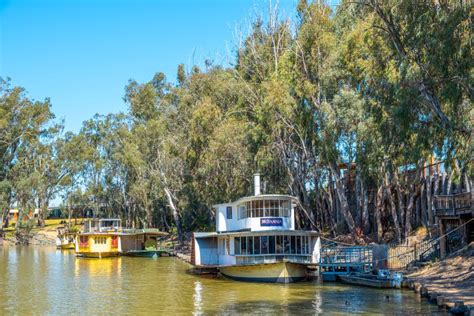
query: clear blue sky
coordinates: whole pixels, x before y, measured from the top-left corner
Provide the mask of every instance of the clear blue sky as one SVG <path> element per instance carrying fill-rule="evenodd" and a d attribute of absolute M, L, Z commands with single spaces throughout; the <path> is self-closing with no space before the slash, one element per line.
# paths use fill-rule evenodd
<path fill-rule="evenodd" d="M 266 10 L 268 1 L 246 0 L 204 0 L 200 1 L 166 0 L 15 0 L 0 0 L 0 77 L 12 77 L 13 84 L 25 87 L 30 97 L 39 100 L 50 97 L 56 117 L 65 119 L 66 129 L 76 132 L 80 129 L 82 122 L 97 113 L 103 114 L 127 110 L 123 101 L 124 87 L 131 78 L 141 82 L 150 80 L 155 72 L 162 70 L 170 81 L 175 82 L 177 64 L 184 63 L 188 68 L 193 64 L 202 64 L 206 58 L 213 59 L 216 63 L 227 64 L 228 48 L 234 56 L 236 26 L 242 26 L 258 11 Z M 280 7 L 284 14 L 294 16 L 296 0 L 280 0 Z"/>

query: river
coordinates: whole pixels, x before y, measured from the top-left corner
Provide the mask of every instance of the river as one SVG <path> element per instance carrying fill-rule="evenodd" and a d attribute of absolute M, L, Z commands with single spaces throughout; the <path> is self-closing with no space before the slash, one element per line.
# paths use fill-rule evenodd
<path fill-rule="evenodd" d="M 237 282 L 217 277 L 202 277 L 185 273 L 190 266 L 176 258 L 131 258 L 123 257 L 103 259 L 92 259 L 76 258 L 73 252 L 62 252 L 51 247 L 5 247 L 0 247 L 0 314 L 5 315 L 13 314 L 24 315 L 34 314 L 63 315 L 86 314 L 90 315 L 105 314 L 169 314 L 173 315 L 190 314 L 233 314 L 237 313 L 254 314 L 352 314 L 445 315 L 436 306 L 419 299 L 411 290 L 379 290 L 332 283 L 303 282 L 286 285 L 278 284 L 262 284 Z"/>

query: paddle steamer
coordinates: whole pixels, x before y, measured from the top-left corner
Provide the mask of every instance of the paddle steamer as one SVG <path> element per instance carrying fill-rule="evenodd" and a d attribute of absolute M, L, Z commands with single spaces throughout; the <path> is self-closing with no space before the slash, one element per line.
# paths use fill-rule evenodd
<path fill-rule="evenodd" d="M 195 232 L 193 236 L 191 261 L 198 269 L 217 268 L 222 275 L 230 279 L 242 281 L 288 283 L 307 279 L 307 266 L 319 264 L 320 246 L 320 240 L 316 231 L 295 230 L 295 210 L 298 200 L 294 196 L 274 194 L 261 194 L 260 185 L 260 174 L 255 174 L 254 179 L 254 196 L 244 197 L 233 202 L 214 205 L 216 212 L 216 232 Z"/>

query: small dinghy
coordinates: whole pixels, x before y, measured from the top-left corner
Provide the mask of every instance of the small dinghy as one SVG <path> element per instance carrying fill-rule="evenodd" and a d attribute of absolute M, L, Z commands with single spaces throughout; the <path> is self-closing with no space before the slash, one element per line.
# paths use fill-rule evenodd
<path fill-rule="evenodd" d="M 352 273 L 345 275 L 339 275 L 339 278 L 345 283 L 356 285 L 373 287 L 378 288 L 400 288 L 403 277 L 401 273 L 395 272 L 391 274 L 389 270 L 379 270 L 378 274 L 360 273 Z"/>

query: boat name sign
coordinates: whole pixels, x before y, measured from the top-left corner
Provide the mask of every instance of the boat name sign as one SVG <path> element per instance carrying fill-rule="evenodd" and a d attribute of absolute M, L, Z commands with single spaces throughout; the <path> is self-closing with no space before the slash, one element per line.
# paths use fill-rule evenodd
<path fill-rule="evenodd" d="M 265 226 L 283 226 L 283 219 L 281 218 L 261 218 L 260 220 L 260 224 L 262 227 Z"/>

